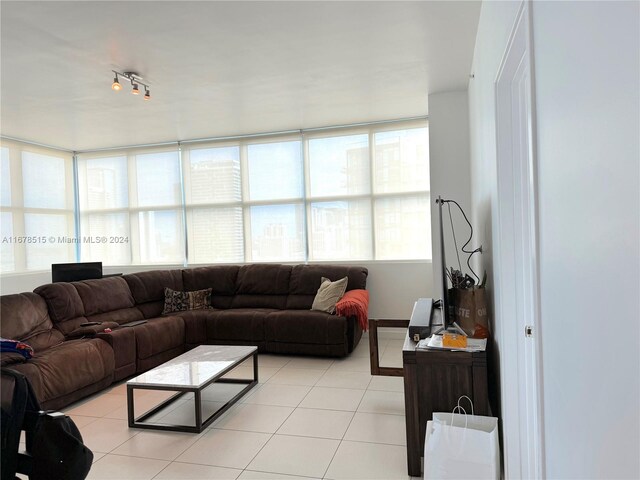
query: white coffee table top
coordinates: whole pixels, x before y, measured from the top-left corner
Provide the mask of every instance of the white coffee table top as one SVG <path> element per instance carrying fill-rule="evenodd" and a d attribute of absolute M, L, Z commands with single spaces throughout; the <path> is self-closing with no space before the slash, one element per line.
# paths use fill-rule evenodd
<path fill-rule="evenodd" d="M 199 387 L 213 378 L 225 373 L 249 357 L 257 350 L 257 346 L 227 346 L 203 345 L 195 348 L 128 381 L 126 385 L 147 386 L 182 387 Z"/>

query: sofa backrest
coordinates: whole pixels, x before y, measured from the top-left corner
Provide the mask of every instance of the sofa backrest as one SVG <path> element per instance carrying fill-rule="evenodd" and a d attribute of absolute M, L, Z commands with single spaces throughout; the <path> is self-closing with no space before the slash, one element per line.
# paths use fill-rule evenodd
<path fill-rule="evenodd" d="M 214 308 L 225 309 L 230 308 L 236 292 L 236 283 L 241 266 L 236 265 L 216 265 L 211 266 L 182 269 L 182 278 L 185 291 L 193 291 L 212 288 L 212 305 Z"/>
<path fill-rule="evenodd" d="M 289 288 L 292 266 L 277 264 L 252 264 L 240 266 L 236 283 L 236 294 L 231 303 L 231 308 L 266 308 L 285 309 Z"/>
<path fill-rule="evenodd" d="M 85 316 L 89 322 L 101 322 L 112 321 L 121 324 L 143 319 L 143 315 L 139 309 L 135 308 L 135 302 L 130 289 L 127 283 L 121 276 L 75 282 L 71 283 L 76 289 L 82 301 L 84 308 Z"/>
<path fill-rule="evenodd" d="M 85 316 L 84 305 L 75 287 L 72 283 L 61 282 L 57 283 L 46 284 L 36 288 L 33 292 L 44 298 L 53 324 L 65 335 L 67 335 L 81 327 L 80 324 L 88 321 Z"/>
<path fill-rule="evenodd" d="M 42 297 L 34 293 L 28 292 L 17 294 L 5 295 L 0 297 L 0 335 L 5 338 L 23 341 L 33 347 L 36 352 L 58 344 L 63 341 L 64 337 L 61 332 L 53 328 L 53 324 L 47 310 L 47 305 Z"/>
<path fill-rule="evenodd" d="M 251 264 L 247 265 L 219 265 L 186 269 L 148 271 L 121 276 L 77 282 L 46 284 L 33 291 L 45 299 L 53 325 L 66 336 L 78 329 L 81 323 L 90 321 L 126 323 L 131 321 L 159 316 L 163 310 L 165 287 L 180 291 L 190 291 L 212 288 L 212 307 L 221 309 L 242 308 L 310 309 L 323 276 L 333 281 L 348 276 L 347 290 L 365 289 L 368 272 L 364 267 L 319 264 L 313 265 Z"/>
<path fill-rule="evenodd" d="M 42 296 L 45 300 L 54 326 L 67 336 L 79 329 L 81 324 L 87 322 L 116 322 L 120 324 L 143 319 L 143 314 L 136 308 L 133 297 L 126 281 L 121 277 L 111 277 L 107 278 L 67 283 L 63 282 L 44 285 L 35 289 L 34 292 Z"/>
<path fill-rule="evenodd" d="M 291 274 L 289 289 L 289 293 L 286 304 L 286 309 L 310 309 L 316 294 L 320 286 L 322 277 L 329 278 L 332 282 L 348 276 L 347 291 L 357 289 L 365 289 L 368 272 L 367 268 L 363 267 L 335 265 L 326 265 L 322 264 L 306 265 L 302 264 L 293 266 Z"/>
<path fill-rule="evenodd" d="M 134 300 L 137 308 L 141 311 L 145 318 L 151 318 L 159 316 L 163 310 L 165 297 L 164 288 L 181 291 L 185 290 L 182 279 L 182 270 L 177 269 L 173 270 L 158 270 L 142 272 L 122 276 L 128 285 Z"/>

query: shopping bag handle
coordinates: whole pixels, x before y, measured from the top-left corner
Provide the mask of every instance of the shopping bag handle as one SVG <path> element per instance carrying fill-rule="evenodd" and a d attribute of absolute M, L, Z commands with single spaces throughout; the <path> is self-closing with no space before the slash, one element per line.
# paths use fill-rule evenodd
<path fill-rule="evenodd" d="M 468 416 L 465 410 L 462 406 L 458 404 L 457 406 L 453 408 L 451 416 L 451 426 L 454 426 L 454 422 L 453 420 L 456 410 L 464 414 L 465 418 L 465 424 L 464 429 L 466 430 L 467 429 L 468 421 Z"/>
<path fill-rule="evenodd" d="M 474 408 L 473 403 L 469 396 L 465 395 L 463 395 L 459 397 L 457 404 L 458 407 L 460 407 L 460 404 L 461 400 L 466 398 L 468 401 L 471 407 L 471 415 L 474 415 Z"/>

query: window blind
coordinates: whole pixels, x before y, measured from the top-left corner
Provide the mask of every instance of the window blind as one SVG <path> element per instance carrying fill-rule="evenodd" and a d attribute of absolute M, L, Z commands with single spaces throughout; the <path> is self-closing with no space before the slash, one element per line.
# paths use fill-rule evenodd
<path fill-rule="evenodd" d="M 3 140 L 0 146 L 1 156 L 0 180 L 2 191 L 0 203 L 0 253 L 1 257 L 0 268 L 2 273 L 50 269 L 51 264 L 69 262 L 75 259 L 74 190 L 73 173 L 73 161 L 71 153 L 16 142 Z"/>
<path fill-rule="evenodd" d="M 53 238 L 76 238 L 79 245 L 66 243 L 30 244 L 1 243 L 2 272 L 48 269 L 52 262 L 75 261 L 77 247 L 80 261 L 102 261 L 105 265 L 184 264 L 325 261 L 414 260 L 431 258 L 428 125 L 425 120 L 248 137 L 150 148 L 138 148 L 80 154 L 77 158 L 78 236 L 75 231 L 74 215 L 73 162 L 70 154 L 8 142 L 1 144 L 1 174 L 0 225 L 3 239 L 44 234 Z"/>

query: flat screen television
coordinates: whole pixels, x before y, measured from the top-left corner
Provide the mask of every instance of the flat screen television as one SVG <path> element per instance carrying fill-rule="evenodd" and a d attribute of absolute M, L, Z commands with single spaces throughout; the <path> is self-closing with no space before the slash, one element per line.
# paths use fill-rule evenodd
<path fill-rule="evenodd" d="M 52 264 L 52 282 L 70 282 L 91 279 L 98 279 L 103 277 L 102 270 L 102 262 L 81 262 L 77 263 L 68 263 Z"/>

